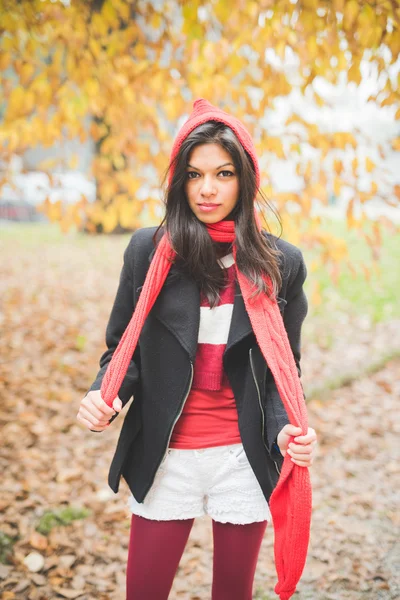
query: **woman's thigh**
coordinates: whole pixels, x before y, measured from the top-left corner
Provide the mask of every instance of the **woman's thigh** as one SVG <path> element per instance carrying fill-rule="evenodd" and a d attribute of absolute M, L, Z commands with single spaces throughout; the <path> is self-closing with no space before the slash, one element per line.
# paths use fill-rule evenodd
<path fill-rule="evenodd" d="M 126 581 L 127 591 L 127 600 L 140 600 L 153 598 L 159 600 L 167 600 L 173 581 L 176 572 L 194 521 L 194 519 L 188 519 L 168 521 L 160 521 L 147 519 L 136 515 L 132 515 L 128 556 Z"/>
<path fill-rule="evenodd" d="M 212 600 L 252 600 L 252 590 L 259 552 L 267 524 L 267 520 L 243 525 L 228 523 L 224 523 L 213 521 L 214 552 L 213 565 L 213 575 Z"/>

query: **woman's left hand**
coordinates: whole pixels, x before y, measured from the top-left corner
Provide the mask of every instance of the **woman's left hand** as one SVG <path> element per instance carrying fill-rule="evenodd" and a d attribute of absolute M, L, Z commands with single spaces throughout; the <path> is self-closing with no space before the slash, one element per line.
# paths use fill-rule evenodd
<path fill-rule="evenodd" d="M 282 454 L 284 457 L 287 451 L 288 453 L 294 463 L 303 467 L 309 467 L 313 462 L 315 454 L 315 448 L 317 444 L 317 436 L 315 430 L 312 428 L 308 428 L 306 435 L 301 435 L 301 429 L 291 424 L 286 424 L 277 436 L 277 443 Z M 294 442 L 289 443 L 290 436 L 298 436 L 294 438 Z"/>

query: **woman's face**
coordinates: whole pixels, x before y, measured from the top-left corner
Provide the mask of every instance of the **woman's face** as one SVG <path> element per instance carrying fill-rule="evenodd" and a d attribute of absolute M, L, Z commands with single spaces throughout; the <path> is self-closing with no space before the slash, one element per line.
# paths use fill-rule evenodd
<path fill-rule="evenodd" d="M 226 219 L 231 213 L 239 200 L 239 179 L 230 154 L 217 143 L 197 145 L 190 154 L 187 169 L 185 187 L 185 191 L 190 208 L 200 221 L 211 224 Z"/>

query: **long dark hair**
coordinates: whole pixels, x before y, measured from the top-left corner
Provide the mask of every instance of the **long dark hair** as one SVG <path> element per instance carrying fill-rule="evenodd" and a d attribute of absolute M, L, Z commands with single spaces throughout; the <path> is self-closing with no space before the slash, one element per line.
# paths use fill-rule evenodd
<path fill-rule="evenodd" d="M 257 190 L 255 172 L 253 162 L 230 127 L 220 122 L 208 121 L 193 130 L 183 141 L 173 163 L 169 165 L 162 182 L 163 187 L 172 166 L 174 171 L 171 183 L 164 193 L 163 201 L 167 211 L 154 236 L 154 242 L 160 229 L 165 224 L 165 230 L 168 234 L 173 248 L 177 254 L 177 266 L 191 275 L 207 298 L 212 308 L 218 301 L 220 292 L 225 284 L 225 273 L 216 260 L 220 255 L 230 251 L 231 245 L 223 245 L 212 240 L 205 225 L 195 215 L 190 208 L 184 188 L 187 176 L 187 166 L 190 155 L 195 146 L 208 143 L 217 143 L 229 153 L 234 164 L 239 178 L 239 199 L 234 209 L 228 218 L 235 221 L 237 255 L 237 267 L 255 286 L 254 295 L 265 293 L 271 295 L 262 277 L 264 273 L 270 276 L 272 284 L 272 295 L 276 297 L 281 286 L 282 280 L 279 264 L 280 251 L 270 243 L 265 235 L 260 235 L 254 216 L 254 199 L 256 195 L 269 205 L 261 190 Z"/>

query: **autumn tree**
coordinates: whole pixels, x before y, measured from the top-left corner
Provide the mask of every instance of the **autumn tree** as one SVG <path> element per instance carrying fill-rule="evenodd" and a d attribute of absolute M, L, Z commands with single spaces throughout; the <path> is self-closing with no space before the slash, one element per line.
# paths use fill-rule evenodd
<path fill-rule="evenodd" d="M 288 237 L 297 243 L 301 236 L 324 251 L 334 264 L 346 257 L 345 244 L 320 234 L 318 217 L 310 217 L 313 201 L 328 205 L 330 192 L 338 196 L 344 185 L 352 191 L 347 209 L 347 226 L 361 229 L 366 216 L 356 217 L 356 210 L 375 197 L 397 207 L 400 197 L 400 186 L 380 185 L 386 176 L 375 158 L 361 154 L 359 148 L 375 144 L 359 131 L 342 129 L 339 122 L 327 132 L 295 110 L 288 117 L 281 132 L 274 134 L 262 121 L 268 111 L 274 109 L 276 101 L 297 92 L 312 105 L 323 108 L 327 102 L 316 83 L 322 80 L 333 85 L 347 80 L 349 86 L 361 85 L 363 68 L 376 73 L 377 87 L 368 101 L 393 112 L 400 119 L 399 98 L 400 5 L 396 0 L 238 0 L 234 6 L 225 0 L 180 2 L 172 0 L 156 2 L 125 0 L 0 0 L 1 14 L 0 66 L 3 95 L 0 157 L 6 165 L 10 157 L 38 144 L 51 148 L 63 134 L 70 138 L 94 139 L 96 150 L 90 170 L 97 183 L 97 200 L 91 204 L 84 198 L 73 206 L 46 201 L 42 209 L 65 230 L 75 224 L 79 230 L 113 232 L 116 228 L 129 229 L 159 221 L 160 185 L 167 166 L 172 140 L 180 118 L 190 112 L 193 100 L 201 96 L 242 118 L 252 133 L 262 162 L 262 190 L 280 213 Z M 302 189 L 291 193 L 275 190 L 271 182 L 269 164 L 274 158 L 295 161 L 297 173 L 303 181 Z M 380 164 L 390 150 L 400 150 L 399 127 L 391 139 L 378 145 Z M 380 222 L 376 222 L 368 239 L 372 247 L 380 244 Z M 138 189 L 151 181 L 151 190 L 146 201 L 138 200 Z M 359 188 L 360 173 L 371 173 L 370 189 Z M 305 159 L 307 148 L 313 150 L 312 159 Z M 288 206 L 297 207 L 289 213 Z"/>

